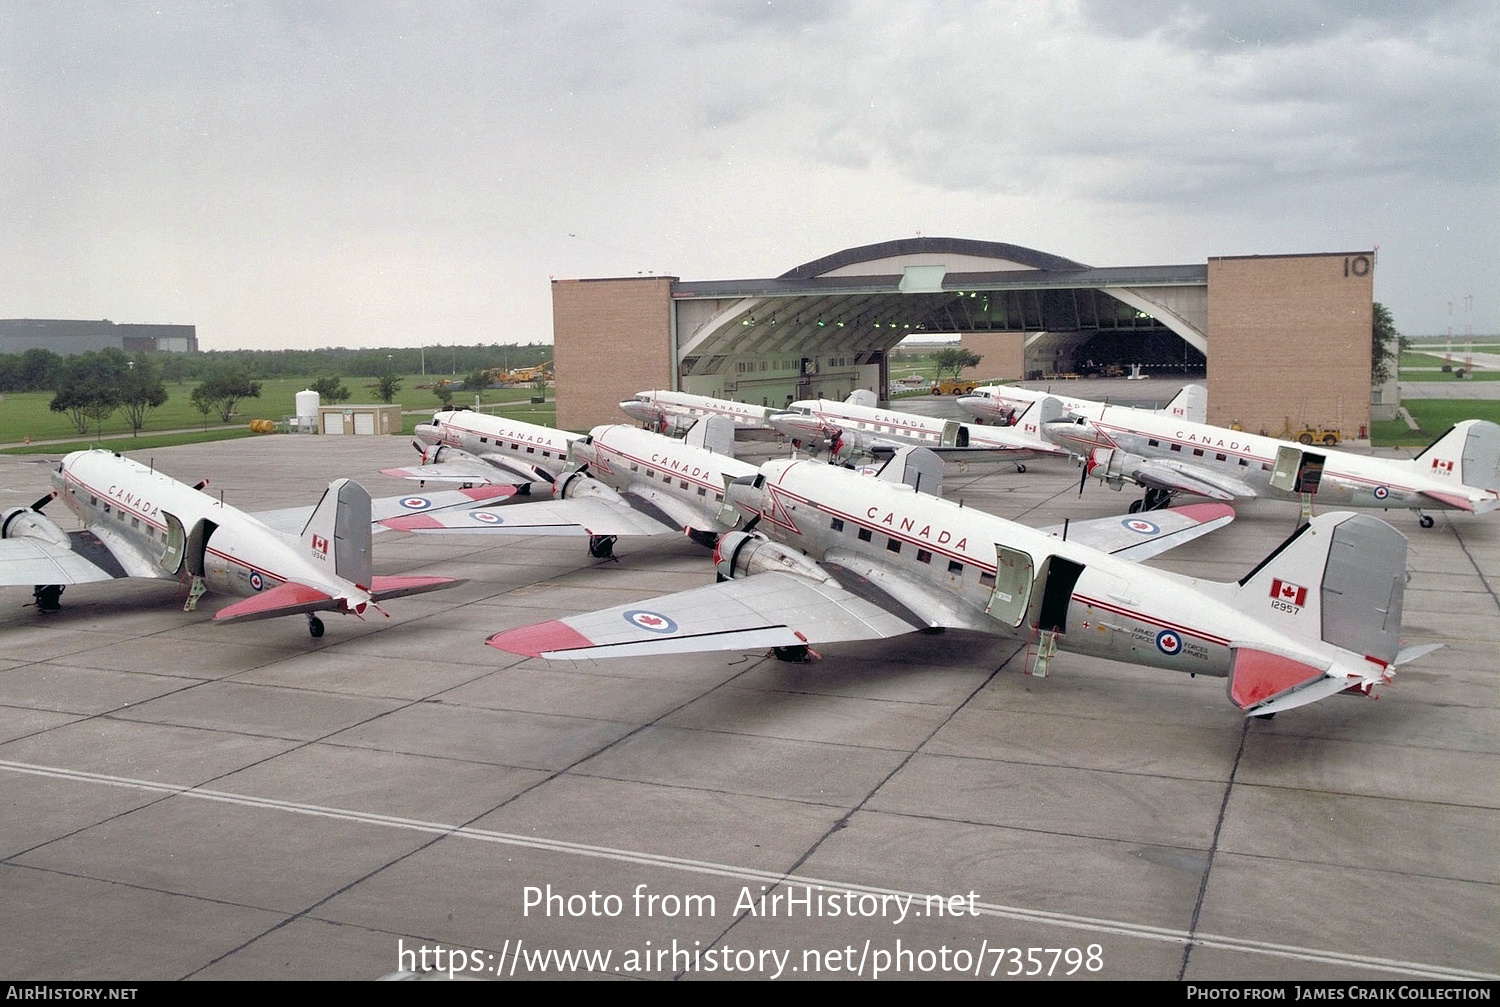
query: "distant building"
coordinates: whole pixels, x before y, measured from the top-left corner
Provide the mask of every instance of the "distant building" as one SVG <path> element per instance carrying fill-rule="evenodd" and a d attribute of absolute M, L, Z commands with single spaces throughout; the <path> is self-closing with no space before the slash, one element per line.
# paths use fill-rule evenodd
<path fill-rule="evenodd" d="M 143 352 L 196 352 L 198 348 L 195 325 L 116 323 L 105 320 L 0 319 L 0 353 L 17 354 L 33 349 L 46 349 L 63 356 L 95 351 L 113 347 L 128 353 Z"/>

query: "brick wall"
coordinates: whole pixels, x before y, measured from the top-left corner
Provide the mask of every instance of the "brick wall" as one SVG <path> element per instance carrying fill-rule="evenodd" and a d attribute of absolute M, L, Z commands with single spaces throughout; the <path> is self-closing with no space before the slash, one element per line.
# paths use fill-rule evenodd
<path fill-rule="evenodd" d="M 1225 427 L 1237 421 L 1245 430 L 1281 435 L 1287 426 L 1318 425 L 1341 430 L 1343 438 L 1356 438 L 1369 419 L 1374 252 L 1290 256 L 1221 257 L 1208 259 L 1208 422 Z"/>
<path fill-rule="evenodd" d="M 670 277 L 586 280 L 556 280 L 552 282 L 557 414 L 559 428 L 585 431 L 600 423 L 633 422 L 618 410 L 618 403 L 639 391 L 672 388 Z"/>

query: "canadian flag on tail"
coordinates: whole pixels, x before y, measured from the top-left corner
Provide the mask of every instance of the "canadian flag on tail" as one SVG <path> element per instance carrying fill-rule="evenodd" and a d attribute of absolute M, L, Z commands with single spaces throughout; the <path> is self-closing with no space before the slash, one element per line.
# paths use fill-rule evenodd
<path fill-rule="evenodd" d="M 1270 597 L 1298 607 L 1305 606 L 1308 588 L 1278 579 L 1272 579 Z"/>

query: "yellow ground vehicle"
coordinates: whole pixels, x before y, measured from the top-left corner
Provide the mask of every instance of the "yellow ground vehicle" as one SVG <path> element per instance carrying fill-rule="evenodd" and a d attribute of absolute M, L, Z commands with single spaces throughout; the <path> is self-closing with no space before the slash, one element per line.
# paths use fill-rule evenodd
<path fill-rule="evenodd" d="M 940 381 L 933 382 L 930 388 L 931 394 L 936 395 L 950 394 L 955 395 L 964 395 L 971 394 L 977 386 L 977 382 L 970 380 L 959 380 L 947 379 Z"/>
<path fill-rule="evenodd" d="M 1341 438 L 1339 430 L 1314 427 L 1308 427 L 1296 433 L 1295 438 L 1301 444 L 1308 445 L 1319 441 L 1326 446 L 1332 447 L 1338 444 Z"/>

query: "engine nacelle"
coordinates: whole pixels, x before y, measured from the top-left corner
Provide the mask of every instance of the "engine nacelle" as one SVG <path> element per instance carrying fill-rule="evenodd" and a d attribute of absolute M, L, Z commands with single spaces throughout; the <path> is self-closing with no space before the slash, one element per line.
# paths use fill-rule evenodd
<path fill-rule="evenodd" d="M 70 547 L 69 537 L 54 522 L 35 510 L 28 508 L 18 508 L 8 511 L 0 521 L 0 538 L 12 539 L 27 538 L 44 541 L 66 548 Z"/>
<path fill-rule="evenodd" d="M 715 568 L 720 580 L 734 579 L 768 571 L 777 571 L 795 574 L 817 582 L 827 582 L 830 576 L 807 557 L 757 533 L 731 532 L 721 536 L 715 551 Z"/>
<path fill-rule="evenodd" d="M 564 474 L 554 485 L 554 496 L 560 499 L 594 498 L 623 503 L 623 498 L 611 487 L 581 470 L 573 470 Z"/>
<path fill-rule="evenodd" d="M 1088 474 L 1100 480 L 1113 489 L 1119 490 L 1126 479 L 1131 479 L 1134 472 L 1147 460 L 1142 457 L 1117 448 L 1095 448 L 1090 454 L 1086 462 Z"/>

